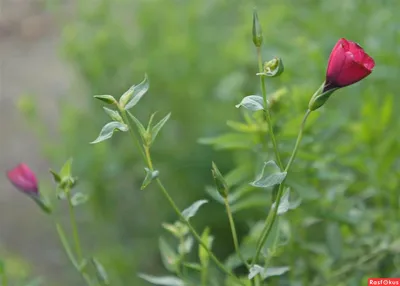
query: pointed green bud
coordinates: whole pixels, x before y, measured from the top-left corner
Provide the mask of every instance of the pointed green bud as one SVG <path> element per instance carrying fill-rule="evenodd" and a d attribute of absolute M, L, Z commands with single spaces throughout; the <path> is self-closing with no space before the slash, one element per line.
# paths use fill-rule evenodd
<path fill-rule="evenodd" d="M 212 173 L 215 183 L 217 190 L 222 197 L 226 198 L 228 195 L 228 186 L 226 182 L 218 168 L 214 162 L 212 162 Z"/>
<path fill-rule="evenodd" d="M 113 96 L 109 95 L 96 95 L 93 97 L 108 104 L 117 104 L 117 102 L 115 98 Z"/>
<path fill-rule="evenodd" d="M 252 28 L 253 42 L 256 47 L 260 47 L 262 44 L 263 38 L 262 33 L 261 26 L 258 19 L 258 15 L 256 10 L 254 10 L 253 15 L 253 26 Z"/>

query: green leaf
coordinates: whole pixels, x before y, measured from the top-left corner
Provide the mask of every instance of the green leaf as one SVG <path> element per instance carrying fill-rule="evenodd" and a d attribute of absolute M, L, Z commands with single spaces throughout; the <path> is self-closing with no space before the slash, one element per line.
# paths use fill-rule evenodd
<path fill-rule="evenodd" d="M 196 263 L 190 263 L 184 262 L 183 265 L 184 266 L 191 269 L 195 270 L 200 271 L 202 270 L 202 266 L 200 264 Z"/>
<path fill-rule="evenodd" d="M 60 175 L 56 172 L 50 169 L 49 171 L 52 175 L 54 180 L 56 183 L 60 183 L 62 179 Z"/>
<path fill-rule="evenodd" d="M 171 113 L 168 113 L 165 117 L 158 122 L 151 130 L 151 142 L 149 143 L 153 143 L 159 132 L 168 120 L 170 117 Z"/>
<path fill-rule="evenodd" d="M 261 172 L 255 181 L 250 184 L 253 186 L 263 188 L 267 188 L 272 186 L 281 184 L 285 178 L 287 174 L 287 172 L 280 172 L 279 168 L 274 161 L 269 161 L 265 163 L 264 162 L 264 166 Z"/>
<path fill-rule="evenodd" d="M 186 254 L 190 253 L 191 250 L 194 242 L 193 237 L 189 236 L 183 241 L 183 242 L 179 244 L 178 250 L 179 254 Z"/>
<path fill-rule="evenodd" d="M 176 272 L 177 270 L 179 259 L 178 255 L 176 253 L 168 243 L 161 237 L 160 236 L 159 243 L 159 247 L 163 263 L 166 269 L 172 272 Z"/>
<path fill-rule="evenodd" d="M 159 172 L 158 170 L 154 170 L 152 171 L 148 168 L 144 168 L 146 173 L 146 176 L 142 184 L 141 189 L 142 190 L 144 190 L 153 180 L 159 176 Z"/>
<path fill-rule="evenodd" d="M 186 224 L 179 221 L 177 221 L 173 224 L 163 223 L 162 226 L 176 237 L 179 238 L 183 237 L 188 234 L 189 230 L 188 226 Z"/>
<path fill-rule="evenodd" d="M 157 114 L 157 110 L 156 112 L 152 113 L 149 120 L 146 131 L 148 132 L 152 131 L 151 130 L 152 123 L 156 114 Z"/>
<path fill-rule="evenodd" d="M 127 110 L 135 106 L 143 96 L 148 90 L 149 88 L 149 83 L 148 78 L 146 73 L 144 79 L 140 84 L 131 86 L 121 97 L 119 101 L 121 106 L 126 110 Z"/>
<path fill-rule="evenodd" d="M 251 95 L 243 98 L 241 102 L 234 107 L 238 108 L 242 107 L 241 106 L 251 111 L 256 111 L 263 110 L 264 108 L 264 102 L 262 97 L 258 95 Z"/>
<path fill-rule="evenodd" d="M 96 274 L 99 282 L 105 285 L 110 285 L 110 282 L 106 271 L 104 267 L 96 258 L 92 258 L 91 260 L 96 270 Z"/>
<path fill-rule="evenodd" d="M 208 266 L 209 260 L 209 254 L 207 250 L 201 245 L 199 245 L 198 253 L 200 262 L 203 268 L 205 268 Z M 203 232 L 201 236 L 201 240 L 207 247 L 210 251 L 212 245 L 213 239 L 213 237 L 209 235 L 210 229 L 207 227 L 206 227 Z"/>
<path fill-rule="evenodd" d="M 184 281 L 183 281 L 177 277 L 173 276 L 165 276 L 159 277 L 143 274 L 139 274 L 138 276 L 143 279 L 150 283 L 157 285 L 168 286 L 185 286 Z"/>
<path fill-rule="evenodd" d="M 298 200 L 294 202 L 290 203 L 289 199 L 290 193 L 290 189 L 288 188 L 284 193 L 281 198 L 277 213 L 279 215 L 286 213 L 289 210 L 297 208 L 300 205 L 301 201 L 302 200 Z M 272 206 L 272 208 L 275 208 L 276 202 L 274 202 Z"/>
<path fill-rule="evenodd" d="M 140 135 L 141 136 L 144 141 L 146 137 L 147 139 L 147 135 L 148 133 L 141 122 L 132 114 L 128 111 L 128 114 L 131 118 L 137 127 Z"/>
<path fill-rule="evenodd" d="M 94 98 L 98 99 L 108 104 L 116 104 L 117 102 L 115 98 L 113 96 L 109 95 L 95 95 Z"/>
<path fill-rule="evenodd" d="M 60 176 L 62 180 L 68 177 L 71 177 L 72 173 L 71 172 L 71 168 L 73 160 L 73 158 L 69 158 L 64 164 L 60 171 L 59 176 Z"/>
<path fill-rule="evenodd" d="M 128 127 L 127 125 L 120 122 L 113 121 L 106 124 L 102 129 L 98 137 L 93 141 L 89 144 L 95 144 L 103 141 L 108 139 L 112 137 L 113 133 L 116 131 L 120 131 L 124 132 L 128 131 Z"/>
<path fill-rule="evenodd" d="M 78 192 L 74 194 L 71 199 L 71 202 L 74 207 L 78 206 L 78 205 L 86 203 L 88 201 L 89 197 L 87 194 L 83 194 L 83 193 Z"/>
<path fill-rule="evenodd" d="M 206 200 L 198 200 L 189 207 L 185 209 L 182 213 L 182 216 L 187 220 L 188 220 L 194 216 L 195 216 L 200 207 L 204 204 L 209 202 Z"/>
<path fill-rule="evenodd" d="M 288 271 L 290 270 L 290 268 L 285 266 L 283 267 L 271 267 L 265 268 L 261 266 L 256 264 L 257 265 L 252 266 L 249 271 L 248 279 L 252 279 L 257 275 L 259 275 L 263 278 L 261 279 L 265 279 L 272 276 L 278 276 L 282 275 Z"/>
<path fill-rule="evenodd" d="M 118 111 L 110 109 L 106 107 L 103 107 L 104 110 L 109 116 L 112 120 L 117 121 L 123 123 L 124 123 L 122 118 Z"/>

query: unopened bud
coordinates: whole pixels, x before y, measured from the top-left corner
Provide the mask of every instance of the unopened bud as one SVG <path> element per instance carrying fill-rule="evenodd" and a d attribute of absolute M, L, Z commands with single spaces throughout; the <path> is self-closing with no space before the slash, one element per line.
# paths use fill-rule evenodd
<path fill-rule="evenodd" d="M 253 15 L 253 26 L 252 28 L 253 42 L 256 47 L 260 47 L 262 44 L 263 38 L 262 33 L 261 26 L 258 19 L 258 15 L 256 10 L 254 10 Z"/>
<path fill-rule="evenodd" d="M 217 190 L 222 197 L 226 198 L 228 195 L 228 186 L 226 182 L 215 163 L 213 161 L 212 164 L 212 173 L 215 183 Z"/>

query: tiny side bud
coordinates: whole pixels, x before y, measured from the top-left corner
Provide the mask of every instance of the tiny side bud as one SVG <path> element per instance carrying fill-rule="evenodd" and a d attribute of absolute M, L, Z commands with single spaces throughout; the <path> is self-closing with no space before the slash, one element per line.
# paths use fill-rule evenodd
<path fill-rule="evenodd" d="M 212 164 L 212 173 L 215 183 L 217 190 L 222 197 L 226 198 L 228 195 L 228 186 L 226 182 L 215 163 L 213 161 Z"/>
<path fill-rule="evenodd" d="M 262 33 L 261 26 L 259 22 L 258 15 L 256 10 L 254 10 L 253 15 L 253 26 L 252 28 L 253 42 L 256 47 L 260 47 L 262 44 L 263 38 Z"/>

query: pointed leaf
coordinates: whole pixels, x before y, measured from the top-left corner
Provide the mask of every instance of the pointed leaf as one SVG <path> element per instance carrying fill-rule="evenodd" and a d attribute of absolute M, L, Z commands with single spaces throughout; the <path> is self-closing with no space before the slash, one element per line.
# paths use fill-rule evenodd
<path fill-rule="evenodd" d="M 258 95 L 251 95 L 243 98 L 241 102 L 234 107 L 238 108 L 242 106 L 247 109 L 251 111 L 256 111 L 265 109 L 264 108 L 264 102 L 262 97 Z"/>
<path fill-rule="evenodd" d="M 117 121 L 123 123 L 124 123 L 122 118 L 118 111 L 110 109 L 106 107 L 103 107 L 104 110 L 109 116 L 112 120 Z"/>
<path fill-rule="evenodd" d="M 176 272 L 177 270 L 177 264 L 179 260 L 179 258 L 177 254 L 167 242 L 161 237 L 160 236 L 159 243 L 159 247 L 163 263 L 166 269 L 172 272 Z"/>
<path fill-rule="evenodd" d="M 168 286 L 185 286 L 184 282 L 180 279 L 174 276 L 165 276 L 159 277 L 143 274 L 139 274 L 138 276 L 146 281 L 155 285 Z"/>
<path fill-rule="evenodd" d="M 288 188 L 284 193 L 281 198 L 278 208 L 277 214 L 280 215 L 285 213 L 289 210 L 297 208 L 300 205 L 301 201 L 302 200 L 298 200 L 296 201 L 291 203 L 289 200 L 290 194 L 290 189 Z M 272 208 L 275 208 L 276 202 L 274 202 L 272 206 Z"/>
<path fill-rule="evenodd" d="M 144 139 L 148 136 L 145 134 L 148 134 L 146 130 L 140 121 L 132 114 L 128 111 L 128 114 L 131 118 L 137 127 L 140 135 L 144 141 Z"/>
<path fill-rule="evenodd" d="M 73 160 L 73 158 L 69 158 L 64 164 L 59 174 L 61 178 L 61 179 L 65 179 L 66 177 L 70 177 L 72 175 L 71 172 L 71 168 Z"/>
<path fill-rule="evenodd" d="M 62 180 L 60 175 L 56 172 L 50 169 L 49 171 L 52 175 L 54 180 L 56 183 L 60 183 L 61 181 Z"/>
<path fill-rule="evenodd" d="M 153 143 L 159 132 L 170 117 L 171 113 L 168 113 L 165 117 L 158 122 L 151 130 L 151 143 Z"/>
<path fill-rule="evenodd" d="M 131 108 L 136 105 L 146 92 L 148 91 L 149 87 L 149 81 L 146 73 L 144 79 L 141 83 L 136 86 L 133 86 L 126 92 L 121 96 L 120 101 L 121 106 L 126 110 L 130 109 Z"/>
<path fill-rule="evenodd" d="M 203 204 L 208 203 L 208 201 L 206 200 L 199 200 L 194 203 L 189 207 L 185 209 L 182 213 L 183 217 L 187 220 L 188 220 L 196 214 L 198 210 Z"/>
<path fill-rule="evenodd" d="M 89 197 L 87 194 L 83 194 L 83 193 L 78 192 L 74 194 L 71 199 L 71 202 L 73 206 L 77 206 L 81 204 L 83 204 L 88 201 Z"/>
<path fill-rule="evenodd" d="M 201 245 L 199 245 L 198 253 L 200 262 L 203 267 L 204 268 L 208 266 L 209 260 L 209 254 L 207 250 Z M 210 231 L 209 227 L 205 228 L 201 236 L 201 240 L 208 248 L 210 250 L 212 245 L 213 239 L 213 237 L 209 235 Z"/>
<path fill-rule="evenodd" d="M 264 279 L 265 279 L 272 276 L 278 276 L 282 275 L 290 270 L 290 267 L 284 266 L 282 267 L 271 267 L 267 268 L 265 272 L 263 272 L 262 277 Z"/>
<path fill-rule="evenodd" d="M 156 112 L 152 113 L 149 120 L 148 125 L 146 130 L 148 131 L 146 132 L 150 132 L 151 130 L 152 123 L 156 114 L 157 114 L 157 110 Z"/>
<path fill-rule="evenodd" d="M 279 168 L 274 161 L 269 161 L 265 163 L 264 162 L 264 166 L 260 174 L 255 181 L 250 184 L 253 185 L 253 186 L 263 188 L 271 187 L 272 186 L 281 184 L 285 178 L 287 174 L 287 172 L 280 172 Z"/>
<path fill-rule="evenodd" d="M 194 241 L 192 236 L 188 236 L 183 242 L 179 244 L 178 250 L 179 254 L 186 254 L 190 253 L 191 250 L 193 245 Z"/>
<path fill-rule="evenodd" d="M 119 122 L 114 121 L 106 124 L 102 129 L 98 137 L 93 141 L 89 144 L 95 144 L 103 141 L 108 139 L 112 137 L 113 133 L 116 131 L 120 131 L 124 132 L 128 131 L 128 126 L 124 124 Z"/>
<path fill-rule="evenodd" d="M 196 263 L 188 263 L 184 262 L 183 265 L 184 266 L 191 269 L 195 270 L 200 271 L 202 270 L 202 266 L 200 264 Z"/>
<path fill-rule="evenodd" d="M 113 104 L 117 103 L 116 99 L 113 96 L 109 95 L 95 95 L 94 98 L 98 99 L 108 104 Z"/>
<path fill-rule="evenodd" d="M 106 271 L 104 267 L 96 258 L 92 258 L 91 260 L 96 270 L 97 277 L 100 283 L 105 284 L 103 285 L 108 285 L 110 284 L 108 276 Z"/>
<path fill-rule="evenodd" d="M 142 184 L 141 189 L 142 190 L 144 190 L 154 179 L 158 177 L 160 171 L 156 170 L 151 171 L 149 168 L 145 168 L 146 174 L 146 176 Z"/>
<path fill-rule="evenodd" d="M 266 268 L 262 267 L 259 265 L 255 265 L 251 267 L 249 271 L 248 279 L 252 279 L 257 275 L 259 274 L 262 278 L 263 279 L 265 279 L 272 276 L 279 276 L 287 272 L 291 268 L 284 266 L 286 267 L 270 267 Z"/>
<path fill-rule="evenodd" d="M 248 279 L 252 279 L 259 274 L 261 274 L 264 270 L 264 268 L 259 265 L 255 264 L 257 265 L 254 265 L 250 268 L 248 276 Z"/>

